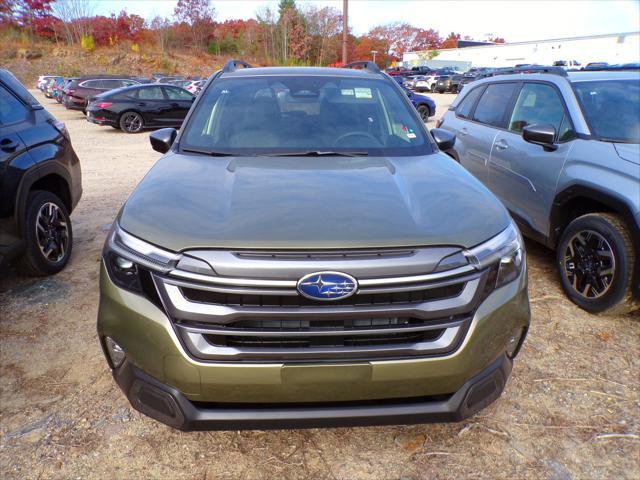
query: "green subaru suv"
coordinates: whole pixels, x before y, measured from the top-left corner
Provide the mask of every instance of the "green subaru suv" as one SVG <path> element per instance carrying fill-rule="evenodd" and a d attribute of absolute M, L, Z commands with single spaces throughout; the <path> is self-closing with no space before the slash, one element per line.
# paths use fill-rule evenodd
<path fill-rule="evenodd" d="M 524 246 L 519 231 L 500 202 L 482 184 L 444 153 L 456 140 L 448 131 L 428 130 L 402 89 L 369 61 L 340 68 L 252 68 L 243 62 L 230 61 L 208 81 L 179 131 L 162 129 L 150 135 L 153 149 L 165 153 L 126 201 L 108 235 L 102 258 L 98 335 L 115 380 L 137 411 L 182 430 L 284 428 L 397 424 L 461 421 L 500 397 L 530 322 Z"/>

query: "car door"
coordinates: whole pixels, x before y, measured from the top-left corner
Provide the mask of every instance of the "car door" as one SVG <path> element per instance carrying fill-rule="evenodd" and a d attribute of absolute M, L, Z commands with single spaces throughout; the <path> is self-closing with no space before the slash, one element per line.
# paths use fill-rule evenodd
<path fill-rule="evenodd" d="M 35 172 L 36 166 L 19 132 L 32 126 L 33 113 L 4 85 L 0 84 L 0 245 L 7 245 L 13 242 L 13 238 L 8 238 L 9 232 L 3 230 L 1 220 L 12 217 L 14 213 L 15 201 L 21 178 L 25 172 L 31 170 Z"/>
<path fill-rule="evenodd" d="M 166 86 L 161 88 L 163 88 L 167 97 L 169 104 L 168 112 L 166 117 L 167 123 L 177 127 L 181 126 L 183 121 L 192 105 L 194 97 L 187 91 L 178 87 L 170 87 Z"/>
<path fill-rule="evenodd" d="M 145 86 L 137 91 L 137 101 L 134 105 L 134 109 L 141 113 L 147 126 L 162 126 L 171 125 L 167 118 L 170 107 L 162 89 L 160 86 Z"/>
<path fill-rule="evenodd" d="M 557 181 L 567 156 L 573 145 L 572 140 L 576 138 L 571 121 L 559 91 L 553 84 L 542 82 L 525 82 L 522 86 L 509 118 L 506 130 L 500 130 L 494 139 L 489 164 L 489 186 L 522 225 L 546 236 L 548 235 L 548 216 L 555 193 Z M 556 150 L 547 151 L 543 147 L 526 142 L 522 137 L 522 127 L 535 124 L 550 124 L 556 129 Z"/>
<path fill-rule="evenodd" d="M 460 163 L 479 180 L 487 185 L 488 179 L 488 162 L 494 140 L 499 128 L 504 127 L 506 114 L 518 85 L 516 82 L 502 82 L 476 87 L 467 94 L 456 110 L 456 117 L 461 120 L 453 132 L 457 137 L 455 149 L 459 156 Z"/>

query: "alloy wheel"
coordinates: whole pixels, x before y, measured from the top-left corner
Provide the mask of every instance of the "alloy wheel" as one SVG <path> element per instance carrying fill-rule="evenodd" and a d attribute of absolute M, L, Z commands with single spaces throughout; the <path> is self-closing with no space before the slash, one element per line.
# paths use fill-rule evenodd
<path fill-rule="evenodd" d="M 593 299 L 601 297 L 611 288 L 616 269 L 615 259 L 612 247 L 602 235 L 592 230 L 583 230 L 572 236 L 567 245 L 564 256 L 564 269 L 566 277 L 574 290 L 584 298 Z"/>
<path fill-rule="evenodd" d="M 134 133 L 139 131 L 142 129 L 143 123 L 142 117 L 138 113 L 132 112 L 125 114 L 123 121 L 124 127 L 127 132 Z"/>
<path fill-rule="evenodd" d="M 62 211 L 55 203 L 47 202 L 40 207 L 36 219 L 36 236 L 39 248 L 42 254 L 47 261 L 54 263 L 58 262 L 63 259 L 67 252 L 69 244 L 69 233 L 68 226 Z"/>

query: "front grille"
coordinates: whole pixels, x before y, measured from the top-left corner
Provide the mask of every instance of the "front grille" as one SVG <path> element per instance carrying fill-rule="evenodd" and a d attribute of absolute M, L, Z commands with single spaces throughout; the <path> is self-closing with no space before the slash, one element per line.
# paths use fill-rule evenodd
<path fill-rule="evenodd" d="M 242 307 L 278 307 L 285 308 L 308 307 L 330 307 L 350 305 L 355 306 L 378 305 L 411 304 L 455 297 L 461 293 L 464 283 L 458 283 L 441 287 L 401 292 L 362 294 L 356 294 L 344 299 L 328 302 L 320 302 L 297 295 L 268 295 L 230 294 L 191 288 L 181 288 L 186 299 L 196 302 L 219 305 L 228 305 Z"/>
<path fill-rule="evenodd" d="M 481 272 L 466 264 L 446 272 L 420 273 L 420 266 L 426 259 L 435 266 L 441 257 L 429 260 L 426 250 L 397 250 L 358 252 L 231 252 L 209 256 L 211 267 L 216 271 L 215 259 L 219 258 L 224 270 L 236 272 L 237 276 L 209 276 L 180 270 L 163 276 L 154 273 L 154 281 L 163 305 L 187 351 L 200 361 L 320 361 L 386 359 L 447 354 L 455 349 L 464 337 L 476 307 L 484 293 L 487 272 Z M 349 272 L 345 265 L 357 270 L 358 291 L 350 297 L 333 301 L 318 301 L 301 296 L 295 288 L 301 272 L 300 262 L 309 261 L 308 273 L 319 270 Z M 376 271 L 380 264 L 392 276 L 383 276 Z M 451 251 L 440 250 L 440 255 L 450 255 Z M 403 269 L 412 273 L 399 276 Z M 401 257 L 395 264 L 394 255 Z M 292 267 L 297 273 L 287 273 Z M 255 272 L 270 273 L 261 276 Z"/>
<path fill-rule="evenodd" d="M 434 340 L 441 336 L 444 329 L 419 332 L 410 332 L 388 333 L 370 335 L 348 336 L 343 336 L 339 334 L 328 336 L 315 336 L 311 334 L 306 336 L 292 337 L 247 337 L 230 335 L 226 336 L 218 335 L 204 335 L 208 342 L 215 346 L 247 348 L 263 348 L 267 349 L 314 348 L 360 347 L 373 346 L 410 344 Z"/>

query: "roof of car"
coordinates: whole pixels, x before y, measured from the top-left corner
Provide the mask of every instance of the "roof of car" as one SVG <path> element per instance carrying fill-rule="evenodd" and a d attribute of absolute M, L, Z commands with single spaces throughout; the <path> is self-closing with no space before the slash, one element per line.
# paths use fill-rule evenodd
<path fill-rule="evenodd" d="M 250 68 L 243 68 L 237 69 L 231 72 L 226 72 L 221 75 L 226 78 L 235 77 L 256 76 L 279 75 L 287 75 L 294 76 L 298 75 L 327 76 L 348 76 L 366 78 L 373 78 L 375 77 L 382 78 L 382 76 L 372 74 L 371 72 L 363 69 L 342 68 L 322 67 L 254 67 Z"/>
<path fill-rule="evenodd" d="M 622 70 L 618 71 L 614 70 L 603 70 L 601 71 L 595 70 L 589 71 L 571 71 L 567 72 L 568 77 L 571 82 L 607 80 L 620 79 L 640 79 L 640 72 L 636 71 L 628 71 Z"/>

